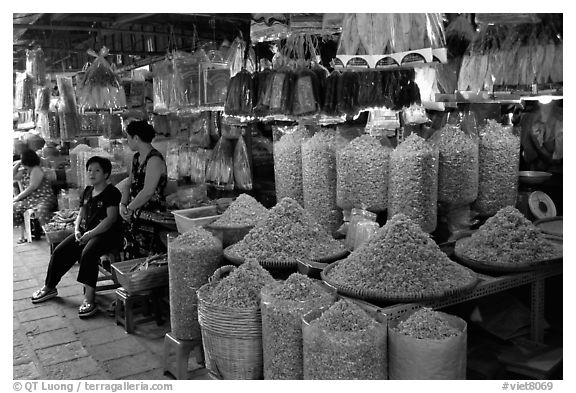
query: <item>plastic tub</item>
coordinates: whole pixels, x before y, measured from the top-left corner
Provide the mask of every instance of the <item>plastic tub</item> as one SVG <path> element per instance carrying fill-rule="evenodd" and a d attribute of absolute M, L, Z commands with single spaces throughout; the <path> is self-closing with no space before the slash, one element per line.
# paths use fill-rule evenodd
<path fill-rule="evenodd" d="M 204 227 L 218 219 L 221 216 L 217 214 L 217 206 L 205 206 L 201 207 L 171 211 L 175 218 L 176 226 L 179 233 L 183 233 L 195 226 Z"/>

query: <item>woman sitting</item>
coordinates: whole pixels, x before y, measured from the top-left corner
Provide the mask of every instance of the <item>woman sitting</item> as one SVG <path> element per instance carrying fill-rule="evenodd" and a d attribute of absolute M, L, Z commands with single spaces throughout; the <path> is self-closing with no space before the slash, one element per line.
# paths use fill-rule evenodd
<path fill-rule="evenodd" d="M 151 142 L 156 134 L 153 127 L 145 121 L 131 121 L 126 128 L 127 140 L 129 148 L 136 152 L 133 157 L 132 167 L 128 182 L 129 186 L 122 192 L 122 202 L 120 206 L 120 213 L 125 222 L 125 231 L 126 240 L 125 257 L 129 259 L 165 252 L 166 248 L 160 239 L 160 228 L 152 222 L 144 218 L 142 212 L 162 212 L 166 211 L 165 190 L 167 183 L 167 171 L 165 162 L 161 153 L 151 146 Z"/>
<path fill-rule="evenodd" d="M 40 303 L 58 295 L 56 287 L 65 273 L 78 261 L 80 265 L 77 281 L 84 285 L 84 299 L 78 311 L 79 317 L 88 317 L 96 313 L 95 292 L 99 269 L 98 264 L 101 256 L 115 249 L 121 249 L 123 240 L 121 231 L 121 222 L 118 215 L 118 207 L 121 197 L 120 191 L 108 182 L 112 168 L 111 162 L 106 158 L 95 156 L 89 159 L 86 164 L 88 186 L 84 190 L 80 203 L 80 210 L 75 225 L 75 234 L 69 236 L 56 247 L 51 257 L 47 272 L 44 286 L 33 294 L 31 303 Z"/>
<path fill-rule="evenodd" d="M 34 209 L 35 215 L 39 222 L 43 225 L 49 221 L 53 212 L 57 209 L 57 199 L 51 186 L 50 180 L 40 165 L 40 158 L 33 150 L 24 150 L 21 154 L 21 159 L 13 163 L 13 180 L 20 180 L 24 188 L 18 195 L 13 198 L 13 222 L 15 226 L 22 226 L 21 237 L 17 243 L 24 243 L 27 241 L 24 234 L 24 213 L 29 209 Z"/>

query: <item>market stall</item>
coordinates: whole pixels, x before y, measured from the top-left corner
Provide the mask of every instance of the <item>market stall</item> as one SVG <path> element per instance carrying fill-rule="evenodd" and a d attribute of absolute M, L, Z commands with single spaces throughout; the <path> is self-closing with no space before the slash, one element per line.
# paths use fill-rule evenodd
<path fill-rule="evenodd" d="M 15 75 L 14 117 L 16 128 L 37 134 L 58 151 L 44 158 L 63 181 L 54 222 L 44 230 L 50 243 L 67 229 L 86 183 L 85 162 L 94 155 L 109 157 L 113 164 L 111 182 L 125 188 L 133 160 L 123 128 L 135 118 L 149 122 L 157 134 L 151 143 L 165 158 L 167 212 L 153 212 L 147 219 L 160 225 L 167 254 L 153 259 L 125 260 L 111 266 L 122 284 L 116 316 L 130 313 L 130 296 L 165 296 L 171 328 L 166 340 L 167 350 L 178 352 L 163 368 L 181 379 L 183 363 L 194 349 L 204 354 L 204 365 L 213 379 L 464 379 L 471 374 L 466 343 L 473 331 L 471 316 L 449 307 L 531 284 L 531 339 L 540 345 L 544 339 L 545 279 L 562 276 L 562 235 L 544 220 L 562 220 L 562 17 L 555 14 L 412 14 L 246 14 L 242 20 L 249 35 L 240 30 L 220 44 L 200 39 L 194 25 L 191 46 L 179 46 L 170 38 L 165 53 L 136 68 L 117 65 L 115 42 L 88 49 L 89 60 L 76 72 L 47 74 L 42 48 L 26 51 L 26 70 Z"/>

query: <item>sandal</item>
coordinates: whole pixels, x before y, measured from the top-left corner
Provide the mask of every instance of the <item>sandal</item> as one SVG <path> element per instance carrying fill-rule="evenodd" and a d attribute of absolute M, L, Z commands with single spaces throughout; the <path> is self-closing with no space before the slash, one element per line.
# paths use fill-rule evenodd
<path fill-rule="evenodd" d="M 95 302 L 90 302 L 86 300 L 84 300 L 78 311 L 78 316 L 81 318 L 87 318 L 95 314 L 98 310 L 97 306 Z"/>
<path fill-rule="evenodd" d="M 28 243 L 28 240 L 25 238 L 20 238 L 17 242 L 17 244 L 23 244 Z"/>
<path fill-rule="evenodd" d="M 31 299 L 34 304 L 40 303 L 52 298 L 56 297 L 58 294 L 58 292 L 56 288 L 52 289 L 42 288 L 42 289 L 35 291 L 32 296 Z"/>

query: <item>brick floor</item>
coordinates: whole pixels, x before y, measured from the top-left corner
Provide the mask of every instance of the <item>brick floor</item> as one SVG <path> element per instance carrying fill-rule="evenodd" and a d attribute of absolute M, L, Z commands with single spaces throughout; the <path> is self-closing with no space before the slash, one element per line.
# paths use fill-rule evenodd
<path fill-rule="evenodd" d="M 13 248 L 13 379 L 29 379 L 66 380 L 75 379 L 98 380 L 128 379 L 141 380 L 173 380 L 172 376 L 163 374 L 163 335 L 170 330 L 169 319 L 160 327 L 153 321 L 136 326 L 136 333 L 129 335 L 105 311 L 116 298 L 113 290 L 97 292 L 100 313 L 89 319 L 80 319 L 77 314 L 78 307 L 82 300 L 82 286 L 76 280 L 79 265 L 74 266 L 63 278 L 58 286 L 59 296 L 40 304 L 32 304 L 30 298 L 33 292 L 43 284 L 49 259 L 49 247 L 45 239 L 22 245 L 16 245 L 15 241 L 19 236 L 15 231 Z M 207 379 L 205 369 L 190 372 L 190 379 Z"/>

